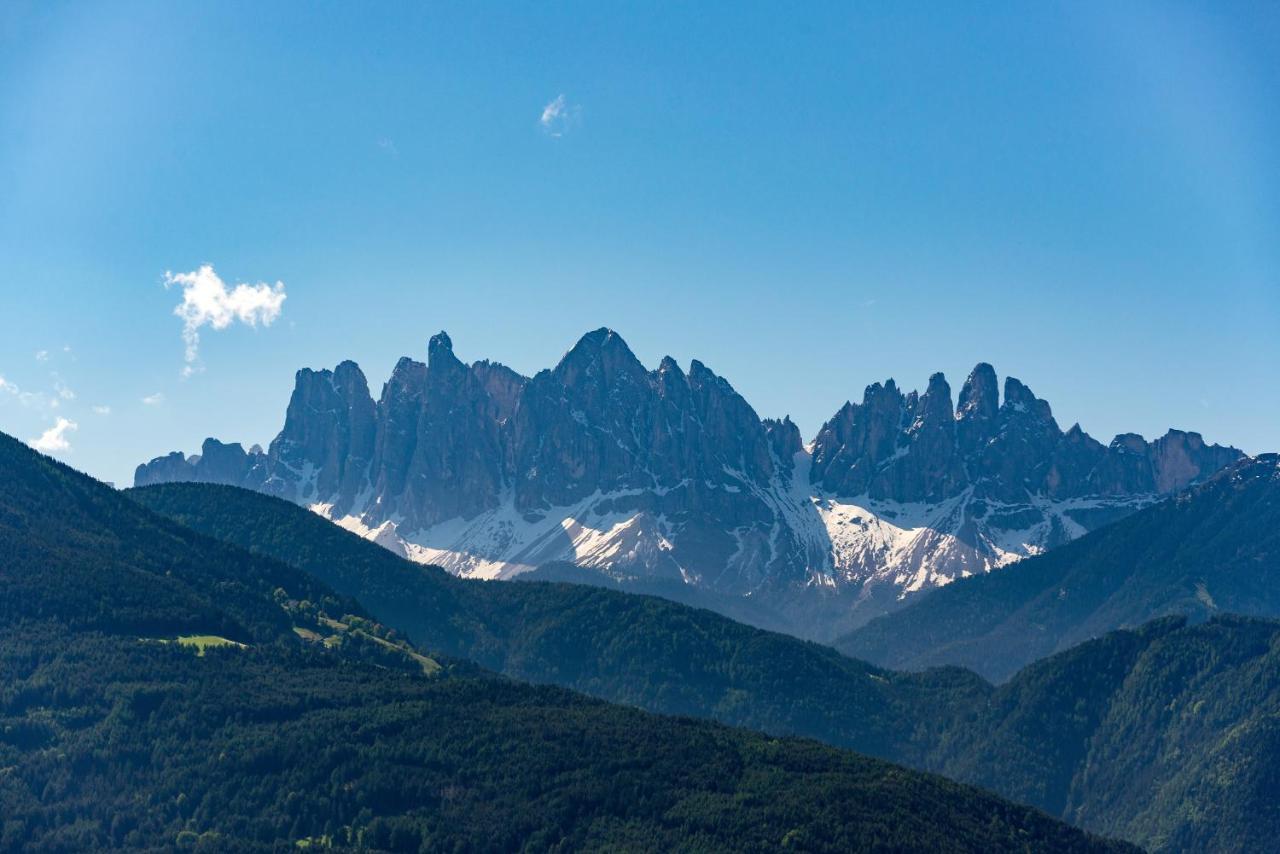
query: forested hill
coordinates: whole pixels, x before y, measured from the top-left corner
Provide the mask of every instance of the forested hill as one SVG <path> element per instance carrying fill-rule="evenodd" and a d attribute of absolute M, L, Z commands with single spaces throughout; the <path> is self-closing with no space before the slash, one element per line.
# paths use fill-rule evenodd
<path fill-rule="evenodd" d="M 239 488 L 206 484 L 178 483 L 127 490 L 125 494 L 178 522 L 258 553 L 287 561 L 364 604 L 384 622 L 408 634 L 421 648 L 466 658 L 519 679 L 557 684 L 609 699 L 664 713 L 697 715 L 775 733 L 797 734 L 918 765 L 926 764 L 929 739 L 985 699 L 992 687 L 971 673 L 953 668 L 925 674 L 897 674 L 844 656 L 829 647 L 743 625 L 715 613 L 662 599 L 585 585 L 539 582 L 499 583 L 459 579 L 438 568 L 410 562 L 290 502 Z"/>
<path fill-rule="evenodd" d="M 224 486 L 173 485 L 128 492 L 141 501 L 218 536 L 288 559 L 346 592 L 356 591 L 376 615 L 439 650 L 476 656 L 509 672 L 582 688 L 616 700 L 757 726 L 775 732 L 799 732 L 982 785 L 1095 830 L 1124 837 L 1156 850 L 1260 851 L 1280 833 L 1271 804 L 1280 752 L 1271 721 L 1280 718 L 1280 643 L 1276 623 L 1224 617 L 1190 627 L 1175 618 L 1112 634 L 1040 661 L 996 689 L 970 673 L 950 668 L 909 675 L 885 671 L 791 638 L 741 626 L 714 614 L 647 597 L 566 585 L 461 581 L 433 568 L 412 564 L 292 504 Z"/>
<path fill-rule="evenodd" d="M 1173 616 L 1132 631 L 1115 632 L 1027 667 L 997 691 L 972 720 L 946 734 L 930 765 L 938 771 L 1041 807 L 1093 831 L 1129 839 L 1153 851 L 1272 851 L 1280 834 L 1280 816 L 1275 799 L 1280 780 L 1280 622 L 1223 615 L 1195 625 Z"/>
<path fill-rule="evenodd" d="M 958 581 L 893 614 L 879 618 L 836 643 L 843 652 L 890 667 L 915 669 L 946 664 L 965 666 L 1000 681 L 1032 661 L 1118 628 L 1137 625 L 1166 614 L 1185 614 L 1196 620 L 1220 613 L 1280 617 L 1280 455 L 1268 454 L 1240 462 L 1202 485 L 1044 555 L 1025 560 L 1005 571 Z"/>
<path fill-rule="evenodd" d="M 778 850 L 1103 851 L 1124 849 L 972 788 L 808 742 L 770 738 L 706 722 L 664 718 L 567 693 L 431 665 L 314 578 L 162 521 L 113 491 L 0 435 L 0 833 L 0 850 L 89 851 L 121 847 L 156 850 L 275 851 L 313 845 L 366 850 Z"/>
<path fill-rule="evenodd" d="M 11 626 L 27 621 L 54 620 L 73 629 L 134 636 L 217 635 L 242 643 L 298 643 L 291 616 L 275 599 L 276 589 L 286 590 L 295 599 L 329 604 L 340 616 L 345 611 L 364 616 L 356 602 L 337 596 L 313 576 L 264 556 L 253 556 L 153 514 L 96 481 L 34 452 L 10 437 L 0 434 L 0 572 L 6 591 L 0 599 L 0 623 Z"/>

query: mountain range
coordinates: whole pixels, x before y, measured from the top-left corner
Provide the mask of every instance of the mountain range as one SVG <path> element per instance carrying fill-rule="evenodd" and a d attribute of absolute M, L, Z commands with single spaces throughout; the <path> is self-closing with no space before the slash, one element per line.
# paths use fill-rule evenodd
<path fill-rule="evenodd" d="M 1006 377 L 1002 395 L 992 366 L 975 366 L 955 400 L 943 375 L 932 375 L 924 392 L 902 392 L 893 380 L 867 387 L 860 402 L 844 404 L 807 445 L 793 421 L 761 418 L 727 381 L 695 359 L 686 372 L 669 356 L 647 370 L 615 331 L 600 329 L 583 336 L 555 367 L 527 378 L 494 361 L 463 363 L 444 332 L 430 339 L 425 363 L 403 357 L 375 401 L 360 367 L 347 360 L 331 370 L 299 370 L 282 429 L 266 450 L 210 439 L 190 458 L 177 451 L 137 467 L 135 485 L 195 481 L 246 487 L 301 504 L 403 556 L 467 577 L 507 578 L 569 566 L 593 570 L 597 581 L 689 598 L 757 624 L 825 641 L 896 608 L 916 594 L 1050 550 L 1202 479 L 1242 456 L 1236 449 L 1206 444 L 1199 434 L 1175 430 L 1154 441 L 1123 433 L 1104 446 L 1075 425 L 1063 432 L 1047 404 L 1017 379 Z"/>

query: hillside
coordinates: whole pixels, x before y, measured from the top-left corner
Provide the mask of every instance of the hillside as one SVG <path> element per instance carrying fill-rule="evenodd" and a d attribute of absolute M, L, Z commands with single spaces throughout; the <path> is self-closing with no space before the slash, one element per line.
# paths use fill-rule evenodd
<path fill-rule="evenodd" d="M 1280 824 L 1274 796 L 1280 789 L 1280 622 L 1221 616 L 1193 626 L 1172 616 L 1133 631 L 1115 632 L 1030 666 L 999 688 L 975 719 L 948 734 L 930 765 L 938 771 L 1039 807 L 1093 831 L 1125 838 L 1157 851 L 1273 851 Z"/>
<path fill-rule="evenodd" d="M 1115 629 L 1139 624 L 1166 614 L 1185 614 L 1197 620 L 1219 613 L 1280 617 L 1280 457 L 1272 454 L 1241 462 L 1205 484 L 1047 554 L 1020 563 L 1014 571 L 961 580 L 843 637 L 835 645 L 845 653 L 890 667 L 916 669 L 945 664 L 965 666 L 997 681 L 1007 678 L 1027 663 Z"/>
<path fill-rule="evenodd" d="M 511 673 L 580 688 L 617 701 L 753 725 L 774 732 L 797 732 L 974 783 L 1102 832 L 1118 835 L 1153 849 L 1247 851 L 1265 847 L 1272 833 L 1269 771 L 1280 752 L 1268 735 L 1280 692 L 1272 675 L 1275 624 L 1226 616 L 1193 627 L 1173 618 L 1085 643 L 1026 668 L 997 689 L 957 668 L 910 674 L 881 670 L 817 646 L 733 623 L 708 612 L 606 590 L 541 583 L 504 584 L 468 581 L 402 560 L 300 508 L 244 490 L 189 484 L 132 490 L 128 495 L 211 533 L 290 559 L 346 592 L 356 592 L 377 615 L 434 649 L 478 657 Z M 1242 512 L 1252 479 L 1243 475 L 1233 488 L 1209 493 Z"/>
<path fill-rule="evenodd" d="M 114 491 L 0 435 L 0 674 L 0 848 L 82 852 L 113 847 L 264 852 L 313 844 L 376 850 L 577 849 L 822 850 L 1122 850 L 1033 811 L 967 787 L 805 741 L 774 739 L 705 722 L 664 718 L 587 699 L 556 688 L 524 686 L 447 663 L 429 674 L 395 637 L 316 580 L 273 560 L 221 544 L 151 514 Z M 376 666 L 348 636 L 358 630 L 389 657 Z M 198 649 L 175 641 L 201 634 L 227 640 Z M 307 639 L 327 628 L 342 633 L 335 644 Z"/>
<path fill-rule="evenodd" d="M 921 764 L 928 736 L 987 695 L 991 687 L 968 672 L 949 670 L 920 675 L 892 673 L 842 655 L 831 648 L 737 623 L 710 611 L 595 586 L 540 582 L 498 583 L 459 579 L 438 568 L 407 561 L 291 503 L 247 490 L 207 484 L 180 483 L 131 489 L 126 494 L 158 513 L 250 551 L 287 561 L 370 608 L 379 618 L 433 652 L 466 658 L 521 680 L 557 684 L 610 700 L 664 713 L 696 715 L 779 734 L 804 735 L 878 756 Z"/>

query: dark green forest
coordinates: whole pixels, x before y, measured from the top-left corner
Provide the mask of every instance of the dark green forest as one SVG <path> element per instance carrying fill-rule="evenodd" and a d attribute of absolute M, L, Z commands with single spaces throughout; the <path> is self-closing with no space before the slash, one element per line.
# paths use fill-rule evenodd
<path fill-rule="evenodd" d="M 445 656 L 426 657 L 350 599 L 291 566 L 208 538 L 156 516 L 110 489 L 0 434 L 0 849 L 84 852 L 116 847 L 155 850 L 262 851 L 320 847 L 402 851 L 557 850 L 1098 851 L 1123 849 L 982 791 L 810 741 L 761 735 L 695 719 L 662 717 L 584 697 L 557 687 L 522 685 Z M 196 636 L 221 639 L 204 649 L 178 642 Z"/>
<path fill-rule="evenodd" d="M 1273 802 L 1280 791 L 1266 771 L 1280 756 L 1268 735 L 1280 702 L 1272 674 L 1280 674 L 1270 647 L 1278 629 L 1272 622 L 1223 617 L 1195 626 L 1171 617 L 1135 631 L 1115 632 L 1037 663 L 998 687 L 955 667 L 910 674 L 881 670 L 820 646 L 738 624 L 710 612 L 598 588 L 542 583 L 498 584 L 458 580 L 435 568 L 411 564 L 287 502 L 228 487 L 187 484 L 133 490 L 127 494 L 176 519 L 264 554 L 280 556 L 367 604 L 377 616 L 431 650 L 473 659 L 520 678 L 563 685 L 654 711 L 698 715 L 782 735 L 800 734 L 981 785 L 1086 826 L 1158 849 L 1253 850 L 1267 847 L 1280 828 Z M 1280 486 L 1244 476 L 1229 491 L 1201 493 L 1202 513 L 1213 514 L 1215 501 L 1265 510 Z M 1149 523 L 1137 527 L 1133 544 L 1112 539 L 1112 550 L 1148 549 Z M 1258 540 L 1249 540 L 1227 554 L 1248 556 Z M 1187 535 L 1204 530 L 1184 524 Z M 1165 513 L 1158 507 L 1139 516 Z"/>

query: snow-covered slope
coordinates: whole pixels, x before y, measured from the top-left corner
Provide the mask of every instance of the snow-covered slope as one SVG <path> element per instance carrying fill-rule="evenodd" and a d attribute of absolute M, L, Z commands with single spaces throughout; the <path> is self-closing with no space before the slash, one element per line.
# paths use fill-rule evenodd
<path fill-rule="evenodd" d="M 862 496 L 847 498 L 825 495 L 810 484 L 808 452 L 797 452 L 791 474 L 761 489 L 744 479 L 739 489 L 753 490 L 776 513 L 772 528 L 765 536 L 750 526 L 731 530 L 734 546 L 721 569 L 734 575 L 802 555 L 806 586 L 838 588 L 866 585 L 890 585 L 900 598 L 970 575 L 995 570 L 1078 537 L 1105 519 L 1117 519 L 1159 499 L 1153 494 L 1119 497 L 1092 497 L 1052 500 L 1039 495 L 1017 504 L 977 498 L 973 487 L 940 502 L 899 502 Z M 606 493 L 597 492 L 576 504 L 532 513 L 519 513 L 510 495 L 498 506 L 469 519 L 457 517 L 429 527 L 405 530 L 402 520 L 368 521 L 360 513 L 334 514 L 332 503 L 314 503 L 311 510 L 416 562 L 439 565 L 462 577 L 506 580 L 549 563 L 568 562 L 618 577 L 669 577 L 696 584 L 712 582 L 702 567 L 680 565 L 674 544 L 686 527 L 662 514 L 618 511 L 617 507 L 644 494 L 640 490 Z"/>

